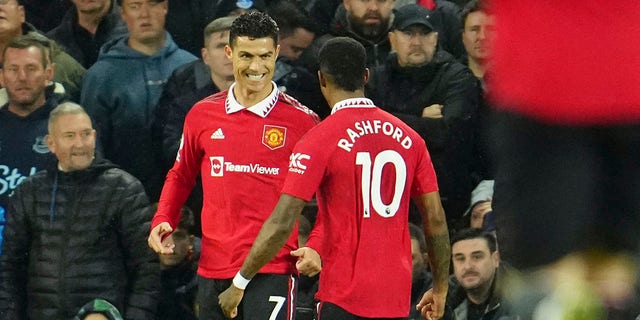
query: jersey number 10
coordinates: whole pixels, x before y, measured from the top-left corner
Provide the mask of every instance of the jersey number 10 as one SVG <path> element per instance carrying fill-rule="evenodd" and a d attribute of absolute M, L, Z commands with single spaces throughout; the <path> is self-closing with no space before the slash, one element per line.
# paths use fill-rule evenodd
<path fill-rule="evenodd" d="M 386 150 L 377 154 L 373 160 L 373 165 L 370 152 L 358 152 L 356 156 L 356 165 L 362 166 L 361 197 L 362 195 L 363 213 L 365 218 L 370 218 L 371 206 L 376 213 L 382 217 L 387 218 L 393 217 L 399 209 L 407 177 L 405 161 L 399 153 L 393 150 Z M 382 199 L 381 193 L 382 179 L 382 171 L 386 164 L 392 164 L 395 171 L 395 183 L 392 200 L 389 204 L 385 204 Z"/>

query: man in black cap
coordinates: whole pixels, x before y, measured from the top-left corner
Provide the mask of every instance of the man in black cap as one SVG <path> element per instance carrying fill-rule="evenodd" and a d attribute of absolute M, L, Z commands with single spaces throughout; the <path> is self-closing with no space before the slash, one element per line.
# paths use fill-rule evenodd
<path fill-rule="evenodd" d="M 453 56 L 446 52 L 437 49 L 438 36 L 429 20 L 429 11 L 422 6 L 411 4 L 397 9 L 393 25 L 388 35 L 394 53 L 390 54 L 385 64 L 374 69 L 367 87 L 367 95 L 379 106 L 397 116 L 419 133 L 427 143 L 438 179 L 443 206 L 451 229 L 468 205 L 470 193 L 477 181 L 473 181 L 471 175 L 473 143 L 472 134 L 479 93 L 477 81 L 467 67 L 457 62 Z M 409 216 L 412 222 L 420 225 L 419 215 L 413 214 Z"/>

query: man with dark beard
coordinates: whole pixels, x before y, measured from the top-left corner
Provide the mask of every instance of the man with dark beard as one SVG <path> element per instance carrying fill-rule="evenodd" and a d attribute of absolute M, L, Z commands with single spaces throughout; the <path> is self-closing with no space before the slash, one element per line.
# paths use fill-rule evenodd
<path fill-rule="evenodd" d="M 335 37 L 342 36 L 353 38 L 359 42 L 365 47 L 367 56 L 367 62 L 366 66 L 371 69 L 376 66 L 383 64 L 391 48 L 387 35 L 390 28 L 392 12 L 395 1 L 391 0 L 363 1 L 365 0 L 343 0 L 343 3 L 337 9 L 332 23 L 329 28 L 329 33 L 315 40 L 308 51 L 308 56 L 303 56 L 304 61 L 309 69 L 314 73 L 317 69 L 317 57 L 320 47 L 329 40 Z"/>

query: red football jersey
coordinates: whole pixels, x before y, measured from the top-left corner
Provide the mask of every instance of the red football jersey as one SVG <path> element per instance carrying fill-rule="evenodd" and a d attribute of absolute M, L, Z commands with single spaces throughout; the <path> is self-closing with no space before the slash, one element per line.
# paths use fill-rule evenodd
<path fill-rule="evenodd" d="M 488 89 L 499 107 L 513 110 L 549 123 L 586 125 L 636 123 L 640 120 L 640 91 L 637 86 L 640 81 L 640 43 L 632 37 L 640 32 L 640 0 L 595 1 L 570 0 L 550 1 L 492 0 L 492 10 L 495 14 L 496 33 L 494 54 L 488 79 Z"/>
<path fill-rule="evenodd" d="M 221 279 L 232 278 L 240 268 L 264 222 L 268 218 L 279 198 L 282 185 L 287 173 L 288 160 L 297 140 L 320 120 L 318 116 L 289 96 L 277 90 L 274 83 L 274 90 L 266 99 L 249 108 L 242 107 L 233 96 L 233 86 L 227 91 L 220 92 L 197 103 L 188 114 L 185 121 L 181 146 L 174 166 L 168 173 L 159 203 L 158 210 L 152 222 L 152 227 L 167 220 L 174 229 L 180 218 L 180 210 L 193 187 L 197 174 L 201 173 L 204 197 L 201 217 L 202 225 L 202 249 L 199 263 L 198 274 L 206 278 Z M 297 248 L 297 230 L 295 230 L 284 247 L 272 261 L 261 269 L 261 273 L 287 274 L 295 272 L 295 260 L 290 257 L 289 252 Z"/>
<path fill-rule="evenodd" d="M 374 106 L 370 99 L 345 99 L 334 107 L 331 115 L 307 134 L 296 146 L 292 154 L 283 192 L 309 201 L 316 192 L 318 215 L 315 227 L 307 245 L 315 249 L 321 254 L 323 265 L 317 299 L 333 303 L 353 314 L 364 317 L 407 317 L 410 305 L 412 260 L 408 223 L 409 198 L 438 190 L 436 177 L 425 143 L 418 134 L 400 120 Z"/>

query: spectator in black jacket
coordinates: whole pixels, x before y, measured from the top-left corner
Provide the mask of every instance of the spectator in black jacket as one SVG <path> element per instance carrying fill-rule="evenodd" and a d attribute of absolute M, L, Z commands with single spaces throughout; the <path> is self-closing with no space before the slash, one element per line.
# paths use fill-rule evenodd
<path fill-rule="evenodd" d="M 120 9 L 115 0 L 101 0 L 97 1 L 75 0 L 71 0 L 74 4 L 67 12 L 63 18 L 62 22 L 55 28 L 47 33 L 47 36 L 54 40 L 63 47 L 64 50 L 87 69 L 91 67 L 97 60 L 100 48 L 104 43 L 127 33 L 126 27 L 120 15 Z"/>
<path fill-rule="evenodd" d="M 58 165 L 27 178 L 18 188 L 9 204 L 3 247 L 3 254 L 0 258 L 0 318 L 16 320 L 31 319 L 72 319 L 83 305 L 97 297 L 106 300 L 124 313 L 126 319 L 154 319 L 160 280 L 158 257 L 147 247 L 145 239 L 152 214 L 144 189 L 137 179 L 105 160 L 94 159 L 96 131 L 92 127 L 90 118 L 81 107 L 73 103 L 63 103 L 51 112 L 48 125 L 47 145 L 58 160 Z"/>
<path fill-rule="evenodd" d="M 495 137 L 491 137 L 491 130 L 494 125 L 495 118 L 493 109 L 489 105 L 489 101 L 485 98 L 486 88 L 484 75 L 488 73 L 492 55 L 490 45 L 494 38 L 495 28 L 493 16 L 488 10 L 486 1 L 480 0 L 473 0 L 468 2 L 463 11 L 463 41 L 466 53 L 461 56 L 461 63 L 467 65 L 477 79 L 482 89 L 478 107 L 478 115 L 474 132 L 476 165 L 475 174 L 477 180 L 493 181 L 495 173 L 494 155 L 491 151 L 495 143 Z"/>
<path fill-rule="evenodd" d="M 443 204 L 450 229 L 455 229 L 455 223 L 468 207 L 470 193 L 474 186 L 472 177 L 473 123 L 476 113 L 479 94 L 477 81 L 468 69 L 447 52 L 436 49 L 438 35 L 427 18 L 429 11 L 421 6 L 412 4 L 401 7 L 396 13 L 393 28 L 389 36 L 394 51 L 384 65 L 373 70 L 367 89 L 367 94 L 377 105 L 399 117 L 421 135 L 425 140 L 434 164 Z M 420 221 L 412 219 L 413 223 L 420 224 Z"/>
<path fill-rule="evenodd" d="M 469 320 L 473 319 L 490 320 L 514 320 L 519 318 L 514 315 L 509 305 L 503 301 L 504 288 L 505 282 L 513 271 L 501 264 L 496 238 L 494 234 L 480 229 L 462 229 L 451 239 L 452 261 L 454 274 L 451 278 L 443 320 Z"/>
<path fill-rule="evenodd" d="M 461 19 L 461 10 L 459 6 L 448 0 L 396 0 L 395 8 L 399 8 L 405 5 L 412 4 L 418 4 L 428 9 L 430 13 L 429 20 L 438 34 L 438 41 L 439 49 L 444 50 L 456 57 L 463 55 L 464 49 L 461 39 L 462 26 Z"/>

